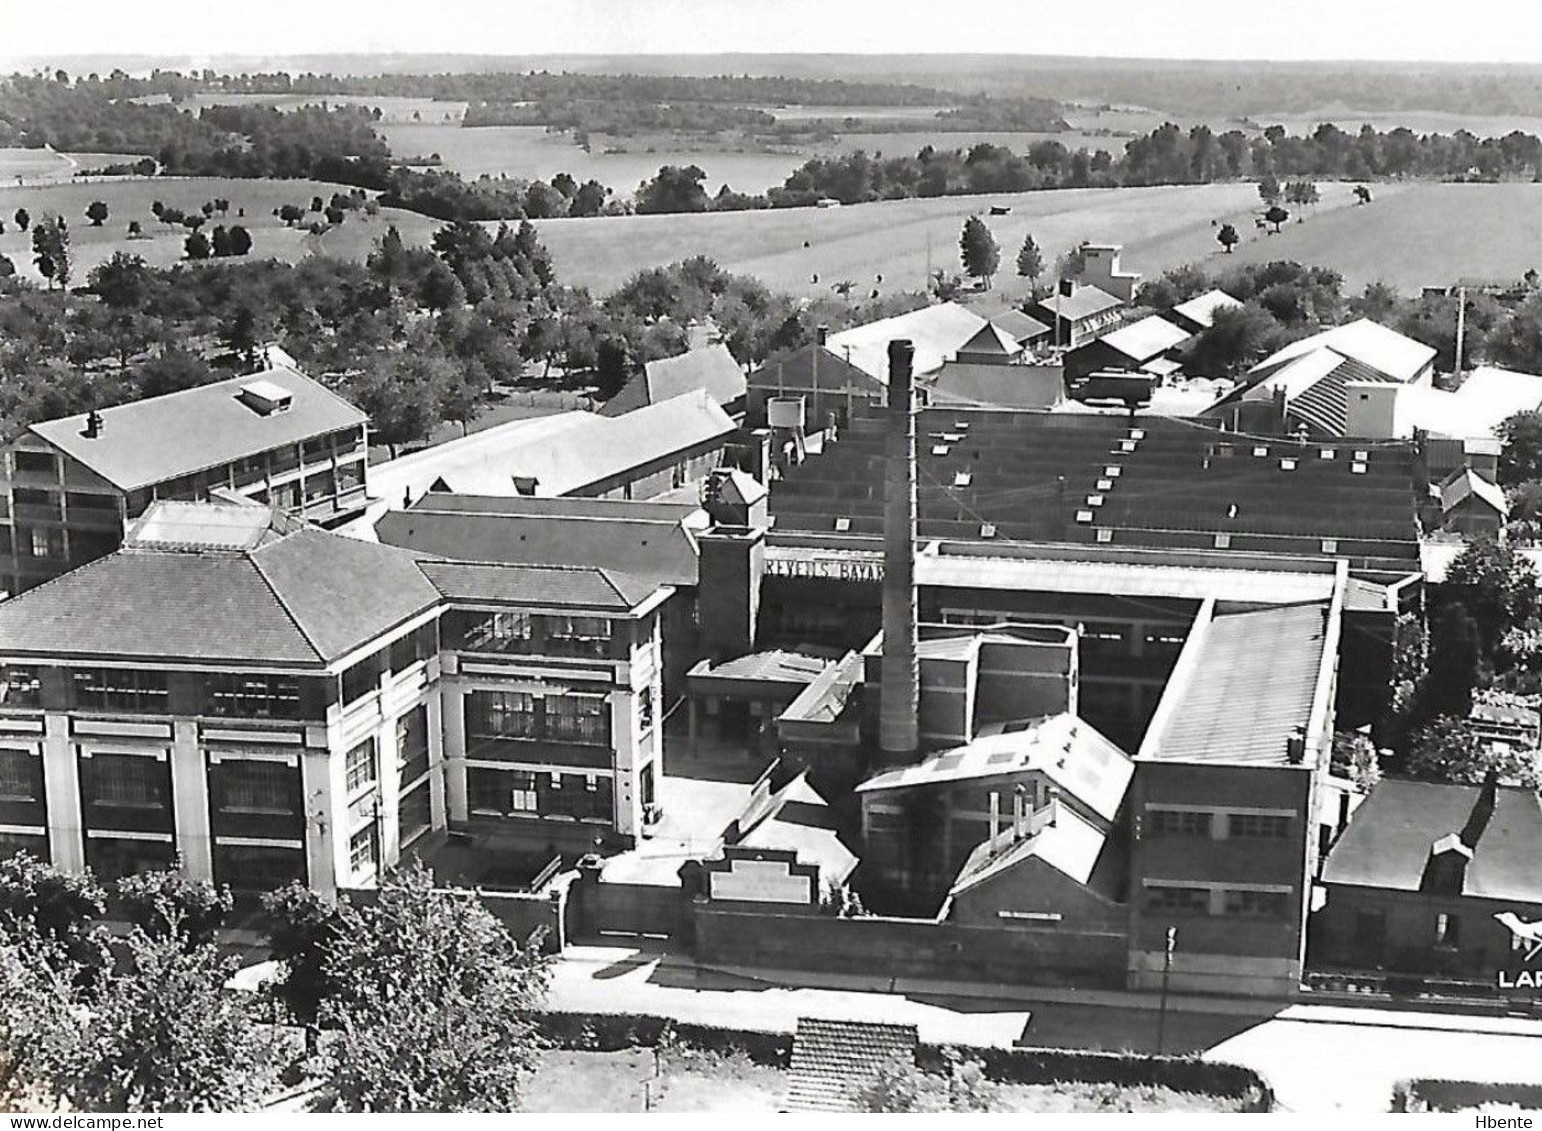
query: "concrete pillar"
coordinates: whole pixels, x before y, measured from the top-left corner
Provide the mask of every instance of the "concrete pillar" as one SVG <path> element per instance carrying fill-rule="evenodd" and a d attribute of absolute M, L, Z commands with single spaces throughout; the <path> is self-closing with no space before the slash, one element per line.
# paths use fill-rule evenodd
<path fill-rule="evenodd" d="M 81 873 L 86 865 L 84 834 L 76 753 L 69 734 L 69 719 L 66 715 L 50 713 L 45 716 L 45 728 L 42 746 L 44 784 L 50 851 L 53 864 L 65 871 Z"/>
<path fill-rule="evenodd" d="M 394 866 L 400 858 L 400 777 L 396 717 L 388 716 L 383 719 L 377 734 L 378 776 L 377 788 L 380 859 L 382 870 Z"/>
<path fill-rule="evenodd" d="M 913 384 L 913 346 L 908 340 L 889 342 L 889 376 L 887 393 L 885 522 L 884 526 L 883 649 L 881 658 L 880 749 L 888 762 L 910 761 L 919 747 L 918 712 L 917 595 L 914 580 L 917 492 L 915 449 L 916 411 Z"/>
<path fill-rule="evenodd" d="M 613 690 L 609 698 L 611 714 L 613 781 L 613 823 L 616 830 L 624 836 L 640 836 L 642 823 L 637 800 L 637 750 L 639 739 L 636 706 L 631 691 Z"/>
<path fill-rule="evenodd" d="M 305 847 L 309 886 L 325 895 L 337 891 L 339 875 L 346 875 L 347 858 L 346 829 L 340 829 L 339 824 L 346 817 L 344 807 L 335 805 L 334 801 L 342 792 L 341 759 L 332 759 L 327 749 L 306 749 L 301 756 L 302 791 L 305 801 L 306 826 Z M 337 845 L 341 839 L 343 868 L 339 871 Z"/>
<path fill-rule="evenodd" d="M 441 689 L 441 712 L 443 731 L 444 772 L 447 822 L 462 823 L 469 819 L 469 809 L 466 766 L 467 746 L 465 731 L 465 692 L 454 681 Z"/>
<path fill-rule="evenodd" d="M 185 874 L 195 879 L 213 879 L 213 849 L 206 765 L 204 755 L 198 743 L 198 724 L 190 720 L 178 720 L 173 725 L 173 741 L 170 753 L 170 770 L 177 851 Z"/>
<path fill-rule="evenodd" d="M 427 735 L 430 770 L 428 788 L 430 792 L 431 826 L 434 831 L 446 828 L 447 820 L 448 765 L 445 759 L 445 744 L 443 732 L 443 689 L 435 686 L 427 701 Z"/>

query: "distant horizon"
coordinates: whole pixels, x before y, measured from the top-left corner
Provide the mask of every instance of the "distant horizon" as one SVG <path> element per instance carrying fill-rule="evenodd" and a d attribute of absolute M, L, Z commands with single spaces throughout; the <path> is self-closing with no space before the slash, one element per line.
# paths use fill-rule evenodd
<path fill-rule="evenodd" d="M 319 8 L 303 0 L 266 0 L 259 20 L 190 0 L 5 0 L 7 35 L 0 66 L 30 68 L 68 59 L 175 61 L 198 67 L 220 59 L 274 60 L 311 57 L 452 56 L 468 58 L 798 56 L 1119 60 L 1127 63 L 1252 64 L 1542 65 L 1542 38 L 1524 33 L 1537 21 L 1534 5 L 1513 0 L 1469 0 L 1454 17 L 1450 6 L 1423 0 L 1367 0 L 1355 6 L 1318 0 L 1280 0 L 1267 12 L 1239 12 L 1233 0 L 1183 0 L 1182 5 L 1155 5 L 1146 0 L 1101 0 L 1093 23 L 1082 9 L 1010 0 L 975 0 L 966 16 L 929 0 L 570 0 L 556 8 L 529 0 L 442 0 L 430 11 L 391 6 L 373 10 Z"/>

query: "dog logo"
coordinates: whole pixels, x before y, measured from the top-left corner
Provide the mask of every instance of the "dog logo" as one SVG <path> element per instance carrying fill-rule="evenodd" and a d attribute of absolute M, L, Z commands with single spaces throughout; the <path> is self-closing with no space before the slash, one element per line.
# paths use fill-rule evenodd
<path fill-rule="evenodd" d="M 1503 912 L 1493 917 L 1510 932 L 1512 954 L 1519 963 L 1521 968 L 1510 970 L 1501 970 L 1498 975 L 1499 989 L 1529 988 L 1534 990 L 1542 987 L 1542 970 L 1524 968 L 1542 962 L 1542 920 L 1531 922 L 1524 921 L 1512 912 Z"/>

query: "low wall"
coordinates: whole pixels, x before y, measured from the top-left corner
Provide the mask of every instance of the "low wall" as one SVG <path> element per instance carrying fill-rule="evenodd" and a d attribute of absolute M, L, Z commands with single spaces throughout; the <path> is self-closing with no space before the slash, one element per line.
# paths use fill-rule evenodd
<path fill-rule="evenodd" d="M 1067 984 L 1123 988 L 1128 940 L 1118 932 L 1084 932 L 1031 928 L 981 927 L 925 920 L 878 917 L 840 918 L 725 909 L 700 901 L 692 909 L 696 959 L 702 963 L 886 976 L 1037 984 Z"/>
<path fill-rule="evenodd" d="M 603 934 L 627 934 L 665 936 L 680 935 L 687 927 L 683 889 L 677 884 L 670 886 L 606 882 L 600 879 L 598 873 L 581 865 L 578 878 L 569 889 L 566 919 L 569 936 L 575 939 L 592 939 Z"/>

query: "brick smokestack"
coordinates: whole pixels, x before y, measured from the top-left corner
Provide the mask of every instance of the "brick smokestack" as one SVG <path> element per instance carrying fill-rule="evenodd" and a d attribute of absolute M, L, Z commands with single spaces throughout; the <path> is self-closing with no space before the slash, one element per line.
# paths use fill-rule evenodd
<path fill-rule="evenodd" d="M 888 762 L 909 761 L 919 747 L 918 716 L 917 595 L 914 579 L 914 549 L 917 530 L 916 421 L 913 381 L 913 345 L 908 339 L 889 342 L 886 429 L 886 479 L 884 541 L 883 626 L 879 746 Z"/>

